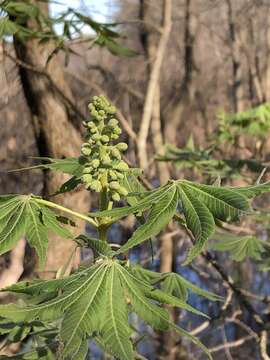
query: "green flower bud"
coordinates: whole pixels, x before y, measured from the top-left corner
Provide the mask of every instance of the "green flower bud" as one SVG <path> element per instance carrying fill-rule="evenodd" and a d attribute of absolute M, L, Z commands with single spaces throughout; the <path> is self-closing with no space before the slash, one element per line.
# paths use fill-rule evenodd
<path fill-rule="evenodd" d="M 108 114 L 115 114 L 116 110 L 116 108 L 115 107 L 111 105 L 112 106 L 109 106 L 107 110 Z"/>
<path fill-rule="evenodd" d="M 128 195 L 128 191 L 123 187 L 120 187 L 118 190 L 119 194 L 124 195 L 122 196 L 127 196 Z"/>
<path fill-rule="evenodd" d="M 111 170 L 109 171 L 109 175 L 112 181 L 113 180 L 117 180 L 118 179 L 117 174 L 115 171 Z"/>
<path fill-rule="evenodd" d="M 121 154 L 117 148 L 113 148 L 111 151 L 112 156 L 119 160 L 121 160 Z"/>
<path fill-rule="evenodd" d="M 93 135 L 92 138 L 94 141 L 99 141 L 101 139 L 101 135 L 97 133 Z"/>
<path fill-rule="evenodd" d="M 94 109 L 92 111 L 91 109 L 91 114 L 94 118 L 98 118 L 98 116 L 99 116 L 97 111 Z"/>
<path fill-rule="evenodd" d="M 92 151 L 90 145 L 88 143 L 84 143 L 82 146 L 81 151 L 82 154 L 86 156 L 89 156 L 90 155 Z"/>
<path fill-rule="evenodd" d="M 125 177 L 124 176 L 122 173 L 118 172 L 116 172 L 117 176 L 118 179 L 121 180 Z"/>
<path fill-rule="evenodd" d="M 128 149 L 128 145 L 125 143 L 121 142 L 117 144 L 116 143 L 116 148 L 120 151 L 126 151 Z"/>
<path fill-rule="evenodd" d="M 121 128 L 117 126 L 117 127 L 114 128 L 113 131 L 114 134 L 120 135 L 122 132 Z"/>
<path fill-rule="evenodd" d="M 119 137 L 119 135 L 113 133 L 112 135 L 111 133 L 111 139 L 114 140 L 118 139 Z"/>
<path fill-rule="evenodd" d="M 101 137 L 101 141 L 104 143 L 108 143 L 109 141 L 109 137 L 106 135 L 102 135 Z"/>
<path fill-rule="evenodd" d="M 94 143 L 92 139 L 90 138 L 87 140 L 89 145 L 93 145 Z"/>
<path fill-rule="evenodd" d="M 117 190 L 120 189 L 120 185 L 117 181 L 113 181 L 109 183 L 109 187 L 113 190 Z"/>
<path fill-rule="evenodd" d="M 92 172 L 93 168 L 89 166 L 90 167 L 85 167 L 83 171 L 83 174 L 90 174 Z"/>
<path fill-rule="evenodd" d="M 114 168 L 121 171 L 126 171 L 130 168 L 129 167 L 124 161 L 120 161 Z"/>
<path fill-rule="evenodd" d="M 91 163 L 91 164 L 94 168 L 98 168 L 100 164 L 100 161 L 98 159 L 94 159 Z"/>
<path fill-rule="evenodd" d="M 117 123 L 119 123 L 117 119 L 113 118 L 109 120 L 108 125 L 109 127 L 114 128 L 119 124 Z"/>
<path fill-rule="evenodd" d="M 96 126 L 94 122 L 93 121 L 89 121 L 91 122 L 88 122 L 87 126 L 89 127 L 87 128 L 95 128 Z"/>
<path fill-rule="evenodd" d="M 117 192 L 113 192 L 112 195 L 112 199 L 115 201 L 120 201 L 121 197 L 120 196 Z"/>
<path fill-rule="evenodd" d="M 102 186 L 100 181 L 96 180 L 95 180 L 90 184 L 90 188 L 94 191 L 99 192 L 102 190 Z"/>
<path fill-rule="evenodd" d="M 91 135 L 92 134 L 94 134 L 98 131 L 97 127 L 92 127 L 90 130 Z"/>
<path fill-rule="evenodd" d="M 110 165 L 111 164 L 111 160 L 109 156 L 110 155 L 105 154 L 107 155 L 104 155 L 101 159 L 102 163 L 105 165 Z"/>
<path fill-rule="evenodd" d="M 92 175 L 88 174 L 84 174 L 82 178 L 83 182 L 88 183 L 88 184 L 91 183 L 92 179 Z"/>

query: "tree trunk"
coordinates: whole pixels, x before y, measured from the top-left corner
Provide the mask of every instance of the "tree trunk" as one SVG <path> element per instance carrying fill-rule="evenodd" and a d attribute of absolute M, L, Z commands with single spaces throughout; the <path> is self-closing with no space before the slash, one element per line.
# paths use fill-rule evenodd
<path fill-rule="evenodd" d="M 231 0 L 227 0 L 228 21 L 230 41 L 231 54 L 232 64 L 232 88 L 233 112 L 239 112 L 244 110 L 244 95 L 243 80 L 241 64 L 241 59 L 240 44 L 239 37 L 236 30 L 236 26 L 234 17 L 234 13 L 233 4 Z"/>
<path fill-rule="evenodd" d="M 70 157 L 79 155 L 80 151 L 81 138 L 80 134 L 70 122 L 68 112 L 59 95 L 52 86 L 48 78 L 34 71 L 21 67 L 20 74 L 26 99 L 32 115 L 35 126 L 35 132 L 40 155 L 58 158 Z M 47 60 L 54 49 L 54 42 L 42 43 L 34 39 L 23 43 L 15 41 L 15 47 L 17 58 L 22 61 L 34 67 L 45 69 L 49 76 L 65 96 L 72 100 L 72 95 L 64 77 L 63 69 L 58 57 L 54 56 L 46 67 Z M 44 272 L 44 277 L 51 277 L 51 274 L 65 264 L 75 246 L 73 242 L 51 235 L 49 242 L 49 247 L 48 256 Z M 62 205 L 83 212 L 88 211 L 90 206 L 89 199 L 89 195 L 85 192 L 78 191 L 58 196 L 52 200 Z M 60 173 L 45 172 L 45 177 L 44 196 L 47 196 L 55 192 L 63 182 L 67 180 L 66 176 Z M 48 13 L 48 4 L 42 4 L 37 1 L 35 1 L 44 13 Z M 85 225 L 81 222 L 77 222 L 76 232 L 82 232 Z M 27 25 L 32 28 L 37 28 L 38 24 L 30 21 Z M 79 262 L 79 255 L 77 253 L 75 263 Z"/>
<path fill-rule="evenodd" d="M 152 61 L 148 84 L 146 93 L 145 100 L 140 128 L 138 136 L 138 156 L 141 169 L 146 169 L 148 165 L 147 142 L 148 135 L 153 113 L 157 88 L 159 87 L 161 68 L 166 52 L 167 44 L 169 40 L 169 36 L 171 31 L 172 21 L 172 0 L 163 0 L 162 24 L 161 35 L 157 45 L 156 44 L 155 58 L 150 60 Z M 154 10 L 159 8 L 156 3 L 150 1 L 147 6 L 145 0 L 140 0 L 141 8 L 140 14 L 145 18 L 147 15 L 149 9 Z M 146 31 L 144 35 L 148 36 Z"/>
<path fill-rule="evenodd" d="M 167 114 L 165 114 L 167 120 L 165 123 L 165 141 L 177 146 L 178 145 L 178 131 L 182 118 L 183 111 L 185 110 L 194 99 L 195 93 L 194 73 L 195 68 L 194 61 L 194 46 L 196 35 L 198 22 L 194 12 L 195 2 L 191 0 L 185 0 L 184 27 L 184 75 L 180 88 L 179 94 L 172 100 L 172 104 Z"/>

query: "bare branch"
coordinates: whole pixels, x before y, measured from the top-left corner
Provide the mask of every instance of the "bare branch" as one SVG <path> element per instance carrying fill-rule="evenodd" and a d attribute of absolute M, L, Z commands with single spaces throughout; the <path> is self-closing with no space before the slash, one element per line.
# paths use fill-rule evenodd
<path fill-rule="evenodd" d="M 225 342 L 225 343 L 209 349 L 210 352 L 212 353 L 221 351 L 225 349 L 234 348 L 240 347 L 241 346 L 246 342 L 254 339 L 253 336 L 248 335 L 248 336 L 241 338 L 235 341 L 229 342 Z"/>

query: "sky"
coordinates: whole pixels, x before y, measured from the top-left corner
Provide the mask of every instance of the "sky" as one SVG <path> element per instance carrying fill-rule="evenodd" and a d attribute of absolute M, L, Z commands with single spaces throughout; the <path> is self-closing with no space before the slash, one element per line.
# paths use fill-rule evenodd
<path fill-rule="evenodd" d="M 92 17 L 96 21 L 101 23 L 104 22 L 112 22 L 113 20 L 112 16 L 114 12 L 115 8 L 115 0 L 51 0 L 50 5 L 50 11 L 52 16 L 56 16 L 61 14 L 61 13 L 66 11 L 69 7 L 77 10 L 83 14 Z M 55 28 L 56 32 L 61 33 L 63 28 L 62 25 L 56 25 Z M 82 31 L 85 33 L 90 33 L 93 31 L 88 27 L 84 27 Z"/>
<path fill-rule="evenodd" d="M 100 22 L 104 22 L 110 20 L 110 16 L 113 11 L 113 6 L 114 0 L 51 0 L 51 11 L 53 15 L 58 14 L 70 7 L 74 8 L 82 12 L 92 16 L 96 21 Z"/>

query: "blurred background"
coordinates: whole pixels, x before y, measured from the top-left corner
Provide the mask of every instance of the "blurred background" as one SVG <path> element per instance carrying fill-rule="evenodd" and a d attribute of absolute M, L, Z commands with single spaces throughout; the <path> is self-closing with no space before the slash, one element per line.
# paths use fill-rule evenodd
<path fill-rule="evenodd" d="M 46 31 L 30 17 L 23 18 L 18 12 L 9 14 L 10 19 L 30 31 L 21 35 L 22 28 L 10 29 L 1 27 L 0 66 L 0 193 L 31 193 L 49 196 L 67 179 L 46 171 L 6 172 L 8 170 L 40 164 L 36 157 L 44 156 L 59 158 L 78 156 L 83 135 L 82 120 L 88 116 L 88 105 L 92 96 L 103 94 L 118 108 L 117 116 L 123 129 L 122 139 L 130 145 L 126 156 L 131 165 L 143 167 L 146 184 L 153 187 L 167 182 L 169 178 L 183 178 L 204 183 L 240 186 L 270 179 L 267 169 L 270 157 L 270 2 L 266 0 L 102 0 L 32 1 L 51 21 L 54 36 L 29 36 L 31 31 Z M 189 298 L 191 304 L 209 315 L 211 319 L 206 321 L 184 311 L 173 313 L 175 320 L 198 337 L 208 346 L 215 360 L 248 359 L 269 359 L 268 334 L 260 326 L 260 321 L 269 324 L 269 300 L 270 296 L 269 269 L 269 197 L 256 200 L 256 214 L 224 229 L 230 233 L 216 235 L 206 255 L 200 256 L 190 266 L 181 266 L 191 242 L 183 228 L 172 226 L 153 241 L 153 258 L 149 242 L 131 251 L 131 261 L 143 263 L 148 268 L 164 272 L 175 271 L 196 285 L 225 297 L 225 303 L 216 303 L 191 292 Z M 42 274 L 37 270 L 35 253 L 22 238 L 14 250 L 0 258 L 0 287 L 31 277 L 51 278 L 68 257 L 74 245 L 51 237 L 47 264 Z M 204 359 L 205 355 L 188 341 L 173 334 L 156 334 L 139 324 L 146 335 L 138 345 L 139 352 L 149 359 Z M 79 189 L 70 194 L 57 196 L 54 201 L 84 213 L 96 207 L 96 198 Z M 127 217 L 110 234 L 111 242 L 122 243 L 129 237 L 135 226 L 133 218 Z M 107 358 L 91 343 L 92 358 L 97 359 Z M 1 7 L 1 17 L 7 16 L 5 8 Z M 90 255 L 84 252 L 81 257 L 86 258 Z M 99 24 L 107 24 L 103 29 Z"/>

